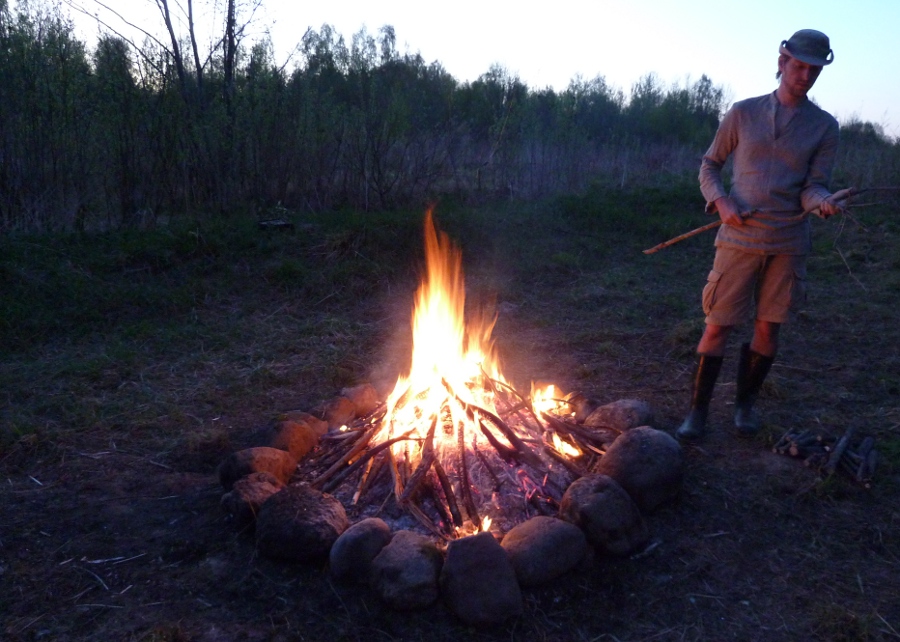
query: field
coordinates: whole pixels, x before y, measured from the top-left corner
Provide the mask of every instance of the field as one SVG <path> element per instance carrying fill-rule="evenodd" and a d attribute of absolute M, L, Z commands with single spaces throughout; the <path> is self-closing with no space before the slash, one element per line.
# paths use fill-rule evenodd
<path fill-rule="evenodd" d="M 295 225 L 293 231 L 258 230 L 255 219 L 180 221 L 148 231 L 0 238 L 0 636 L 5 640 L 281 641 L 294 640 L 526 640 L 530 641 L 807 640 L 900 640 L 900 341 L 896 310 L 900 285 L 900 223 L 895 205 L 859 209 L 831 221 L 814 220 L 808 301 L 782 333 L 782 348 L 758 403 L 768 423 L 756 439 L 739 439 L 729 427 L 739 337 L 734 337 L 713 403 L 709 438 L 685 449 L 686 479 L 679 500 L 648 517 L 656 548 L 635 559 L 595 558 L 554 584 L 525 591 L 525 616 L 493 630 L 464 627 L 441 605 L 405 614 L 387 609 L 365 589 L 334 584 L 323 567 L 285 566 L 256 556 L 252 541 L 228 529 L 214 468 L 282 410 L 310 409 L 346 386 L 367 380 L 387 389 L 409 357 L 409 319 L 421 258 L 422 211 L 318 216 L 278 211 Z M 710 231 L 650 256 L 640 250 L 707 222 L 696 187 L 690 184 L 637 191 L 601 190 L 544 203 L 476 208 L 438 202 L 434 219 L 463 249 L 470 306 L 494 305 L 500 314 L 494 334 L 507 376 L 523 388 L 538 378 L 609 401 L 639 397 L 654 406 L 656 427 L 672 432 L 686 410 L 694 347 L 703 327 L 698 298 L 714 254 Z M 789 428 L 804 428 L 839 437 L 848 426 L 875 438 L 881 461 L 869 489 L 841 475 L 823 478 L 797 460 L 772 453 L 771 446 Z"/>

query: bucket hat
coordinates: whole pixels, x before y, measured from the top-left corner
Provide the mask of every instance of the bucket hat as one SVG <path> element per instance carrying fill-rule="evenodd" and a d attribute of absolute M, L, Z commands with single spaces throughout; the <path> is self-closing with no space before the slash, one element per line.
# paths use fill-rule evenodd
<path fill-rule="evenodd" d="M 788 40 L 782 41 L 779 49 L 780 53 L 789 55 L 810 65 L 821 66 L 832 64 L 834 56 L 828 36 L 819 31 L 810 29 L 796 31 Z"/>

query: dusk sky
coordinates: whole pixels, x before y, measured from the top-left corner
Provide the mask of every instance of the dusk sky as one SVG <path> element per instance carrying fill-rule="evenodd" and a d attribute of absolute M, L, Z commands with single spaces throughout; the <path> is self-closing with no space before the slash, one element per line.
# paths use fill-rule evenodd
<path fill-rule="evenodd" d="M 394 26 L 399 52 L 421 53 L 426 62 L 438 61 L 459 81 L 475 80 L 496 62 L 535 90 L 549 86 L 562 91 L 577 74 L 588 80 L 598 75 L 628 95 L 633 83 L 646 74 L 654 72 L 665 85 L 692 83 L 704 73 L 725 90 L 729 102 L 774 90 L 779 43 L 798 29 L 815 28 L 828 34 L 836 59 L 824 71 L 810 94 L 818 104 L 844 122 L 854 118 L 881 124 L 888 135 L 900 137 L 900 82 L 895 64 L 900 60 L 900 0 L 792 0 L 722 1 L 715 3 L 680 0 L 560 0 L 541 4 L 500 0 L 458 0 L 442 3 L 414 2 L 410 0 L 331 0 L 320 2 L 265 0 L 247 37 L 250 42 L 270 33 L 278 58 L 283 60 L 309 27 L 318 31 L 325 23 L 333 26 L 348 42 L 363 26 L 374 36 L 383 25 Z M 109 0 L 104 3 L 148 26 L 159 20 L 155 0 Z M 92 0 L 78 0 L 82 6 L 103 12 Z M 87 29 L 89 44 L 97 31 Z M 207 23 L 219 21 L 207 16 Z"/>

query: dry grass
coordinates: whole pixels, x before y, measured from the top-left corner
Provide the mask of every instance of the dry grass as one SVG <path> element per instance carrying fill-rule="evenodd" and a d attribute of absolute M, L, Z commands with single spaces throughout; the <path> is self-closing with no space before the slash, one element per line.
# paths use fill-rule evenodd
<path fill-rule="evenodd" d="M 462 626 L 439 605 L 422 612 L 392 613 L 365 590 L 333 585 L 321 568 L 285 567 L 257 557 L 250 541 L 229 531 L 218 506 L 214 466 L 279 411 L 308 408 L 360 379 L 389 384 L 406 357 L 420 215 L 320 223 L 293 237 L 256 237 L 251 229 L 228 237 L 208 232 L 206 249 L 124 253 L 106 270 L 83 247 L 63 244 L 61 261 L 20 259 L 15 267 L 35 284 L 78 274 L 104 292 L 78 293 L 81 301 L 105 308 L 99 317 L 60 309 L 64 324 L 33 318 L 25 331 L 7 335 L 0 371 L 2 436 L 0 519 L 0 632 L 8 640 L 610 640 L 891 640 L 900 638 L 900 492 L 900 339 L 895 310 L 900 283 L 898 227 L 890 208 L 859 213 L 865 227 L 816 222 L 808 304 L 783 334 L 783 349 L 760 402 L 769 426 L 756 440 L 739 440 L 727 429 L 736 360 L 729 354 L 711 414 L 715 430 L 703 444 L 686 448 L 687 476 L 681 499 L 648 518 L 658 546 L 642 559 L 594 559 L 568 578 L 526 593 L 525 616 L 503 627 L 481 631 Z M 472 300 L 495 300 L 501 313 L 495 334 L 508 373 L 516 383 L 545 378 L 608 400 L 636 396 L 653 404 L 659 428 L 672 430 L 685 409 L 692 348 L 699 335 L 697 299 L 712 257 L 711 237 L 696 238 L 648 258 L 639 251 L 696 223 L 691 197 L 676 191 L 567 200 L 554 206 L 448 212 L 442 223 L 464 248 Z M 876 437 L 883 463 L 869 492 L 840 477 L 824 481 L 796 461 L 771 454 L 769 446 L 786 428 L 803 427 L 839 435 L 849 425 Z M 111 305 L 127 284 L 136 285 L 127 306 Z"/>

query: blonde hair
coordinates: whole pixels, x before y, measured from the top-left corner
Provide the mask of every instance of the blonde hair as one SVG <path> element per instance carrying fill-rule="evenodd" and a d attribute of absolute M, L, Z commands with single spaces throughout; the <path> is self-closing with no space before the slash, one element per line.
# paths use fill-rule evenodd
<path fill-rule="evenodd" d="M 787 61 L 791 57 L 787 54 L 783 53 L 779 55 L 778 62 L 778 69 L 775 75 L 776 80 L 780 80 L 782 73 L 781 68 Z"/>

